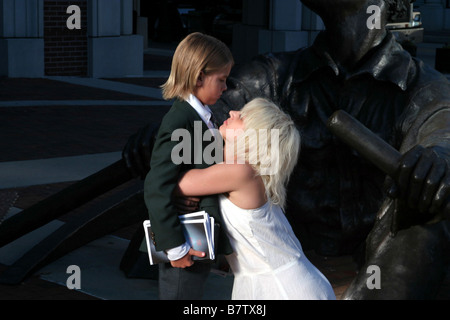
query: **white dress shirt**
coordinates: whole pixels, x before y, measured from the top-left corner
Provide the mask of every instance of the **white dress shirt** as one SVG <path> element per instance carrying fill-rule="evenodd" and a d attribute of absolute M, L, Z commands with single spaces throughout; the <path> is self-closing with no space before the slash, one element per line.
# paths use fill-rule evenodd
<path fill-rule="evenodd" d="M 201 101 L 194 95 L 190 94 L 189 98 L 186 100 L 196 111 L 209 128 L 213 130 L 216 129 L 211 119 L 212 113 L 210 109 L 207 105 L 203 105 Z"/>

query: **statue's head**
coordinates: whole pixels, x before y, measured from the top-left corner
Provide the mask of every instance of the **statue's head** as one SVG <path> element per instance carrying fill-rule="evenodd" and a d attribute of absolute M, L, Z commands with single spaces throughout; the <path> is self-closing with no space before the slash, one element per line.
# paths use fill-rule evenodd
<path fill-rule="evenodd" d="M 323 17 L 328 14 L 333 14 L 330 10 L 334 11 L 338 8 L 346 9 L 342 12 L 346 12 L 350 14 L 358 10 L 361 10 L 361 8 L 379 4 L 382 9 L 386 10 L 388 19 L 392 17 L 404 15 L 409 8 L 409 4 L 416 0 L 332 0 L 332 2 L 329 0 L 299 0 L 309 8 L 315 12 L 320 16 Z M 384 3 L 384 6 L 380 5 Z"/>

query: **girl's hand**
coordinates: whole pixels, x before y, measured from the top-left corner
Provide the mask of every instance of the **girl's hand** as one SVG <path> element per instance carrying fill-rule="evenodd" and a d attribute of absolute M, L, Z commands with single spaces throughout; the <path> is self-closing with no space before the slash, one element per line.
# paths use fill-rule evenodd
<path fill-rule="evenodd" d="M 179 214 L 185 214 L 195 212 L 199 210 L 199 206 L 200 198 L 196 197 L 180 196 L 176 196 L 175 194 L 173 201 L 176 208 Z"/>

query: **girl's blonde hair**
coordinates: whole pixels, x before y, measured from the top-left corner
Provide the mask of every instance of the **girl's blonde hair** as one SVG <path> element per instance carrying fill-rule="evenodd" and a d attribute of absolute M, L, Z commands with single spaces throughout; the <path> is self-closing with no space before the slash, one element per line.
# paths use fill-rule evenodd
<path fill-rule="evenodd" d="M 173 57 L 170 75 L 166 83 L 161 86 L 163 93 L 163 99 L 170 100 L 176 98 L 182 100 L 186 100 L 195 88 L 198 78 L 202 72 L 206 75 L 219 71 L 225 67 L 234 64 L 234 60 L 231 52 L 227 46 L 221 41 L 211 36 L 196 32 L 187 36 L 178 46 Z"/>
<path fill-rule="evenodd" d="M 244 134 L 239 135 L 236 140 L 238 148 L 234 150 L 239 152 L 239 146 L 245 145 L 243 152 L 245 155 L 245 161 L 249 163 L 255 171 L 263 180 L 268 198 L 274 204 L 280 205 L 284 209 L 286 202 L 286 186 L 297 162 L 300 149 L 300 135 L 291 117 L 284 112 L 276 105 L 270 101 L 260 98 L 256 98 L 245 105 L 241 110 L 241 114 L 244 124 Z M 248 134 L 250 130 L 253 134 Z"/>

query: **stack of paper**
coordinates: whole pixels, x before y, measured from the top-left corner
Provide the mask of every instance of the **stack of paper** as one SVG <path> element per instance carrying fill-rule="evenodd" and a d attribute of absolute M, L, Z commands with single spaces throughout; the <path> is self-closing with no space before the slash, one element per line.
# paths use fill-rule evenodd
<path fill-rule="evenodd" d="M 205 257 L 202 258 L 193 256 L 193 260 L 215 260 L 215 254 L 214 241 L 216 232 L 215 227 L 214 218 L 209 216 L 208 212 L 202 211 L 192 213 L 179 216 L 179 217 L 187 243 L 195 250 L 205 252 Z M 152 233 L 150 220 L 146 220 L 143 224 L 145 232 L 150 264 L 164 263 L 169 261 L 165 252 L 163 251 L 156 251 L 154 244 L 154 239 L 152 239 Z"/>
<path fill-rule="evenodd" d="M 215 259 L 214 248 L 214 218 L 209 216 L 205 211 L 197 212 L 180 216 L 179 217 L 182 224 L 183 230 L 186 240 L 193 249 L 199 251 L 205 252 L 205 258 L 193 257 L 194 260 L 199 260 L 208 259 L 213 260 Z"/>

